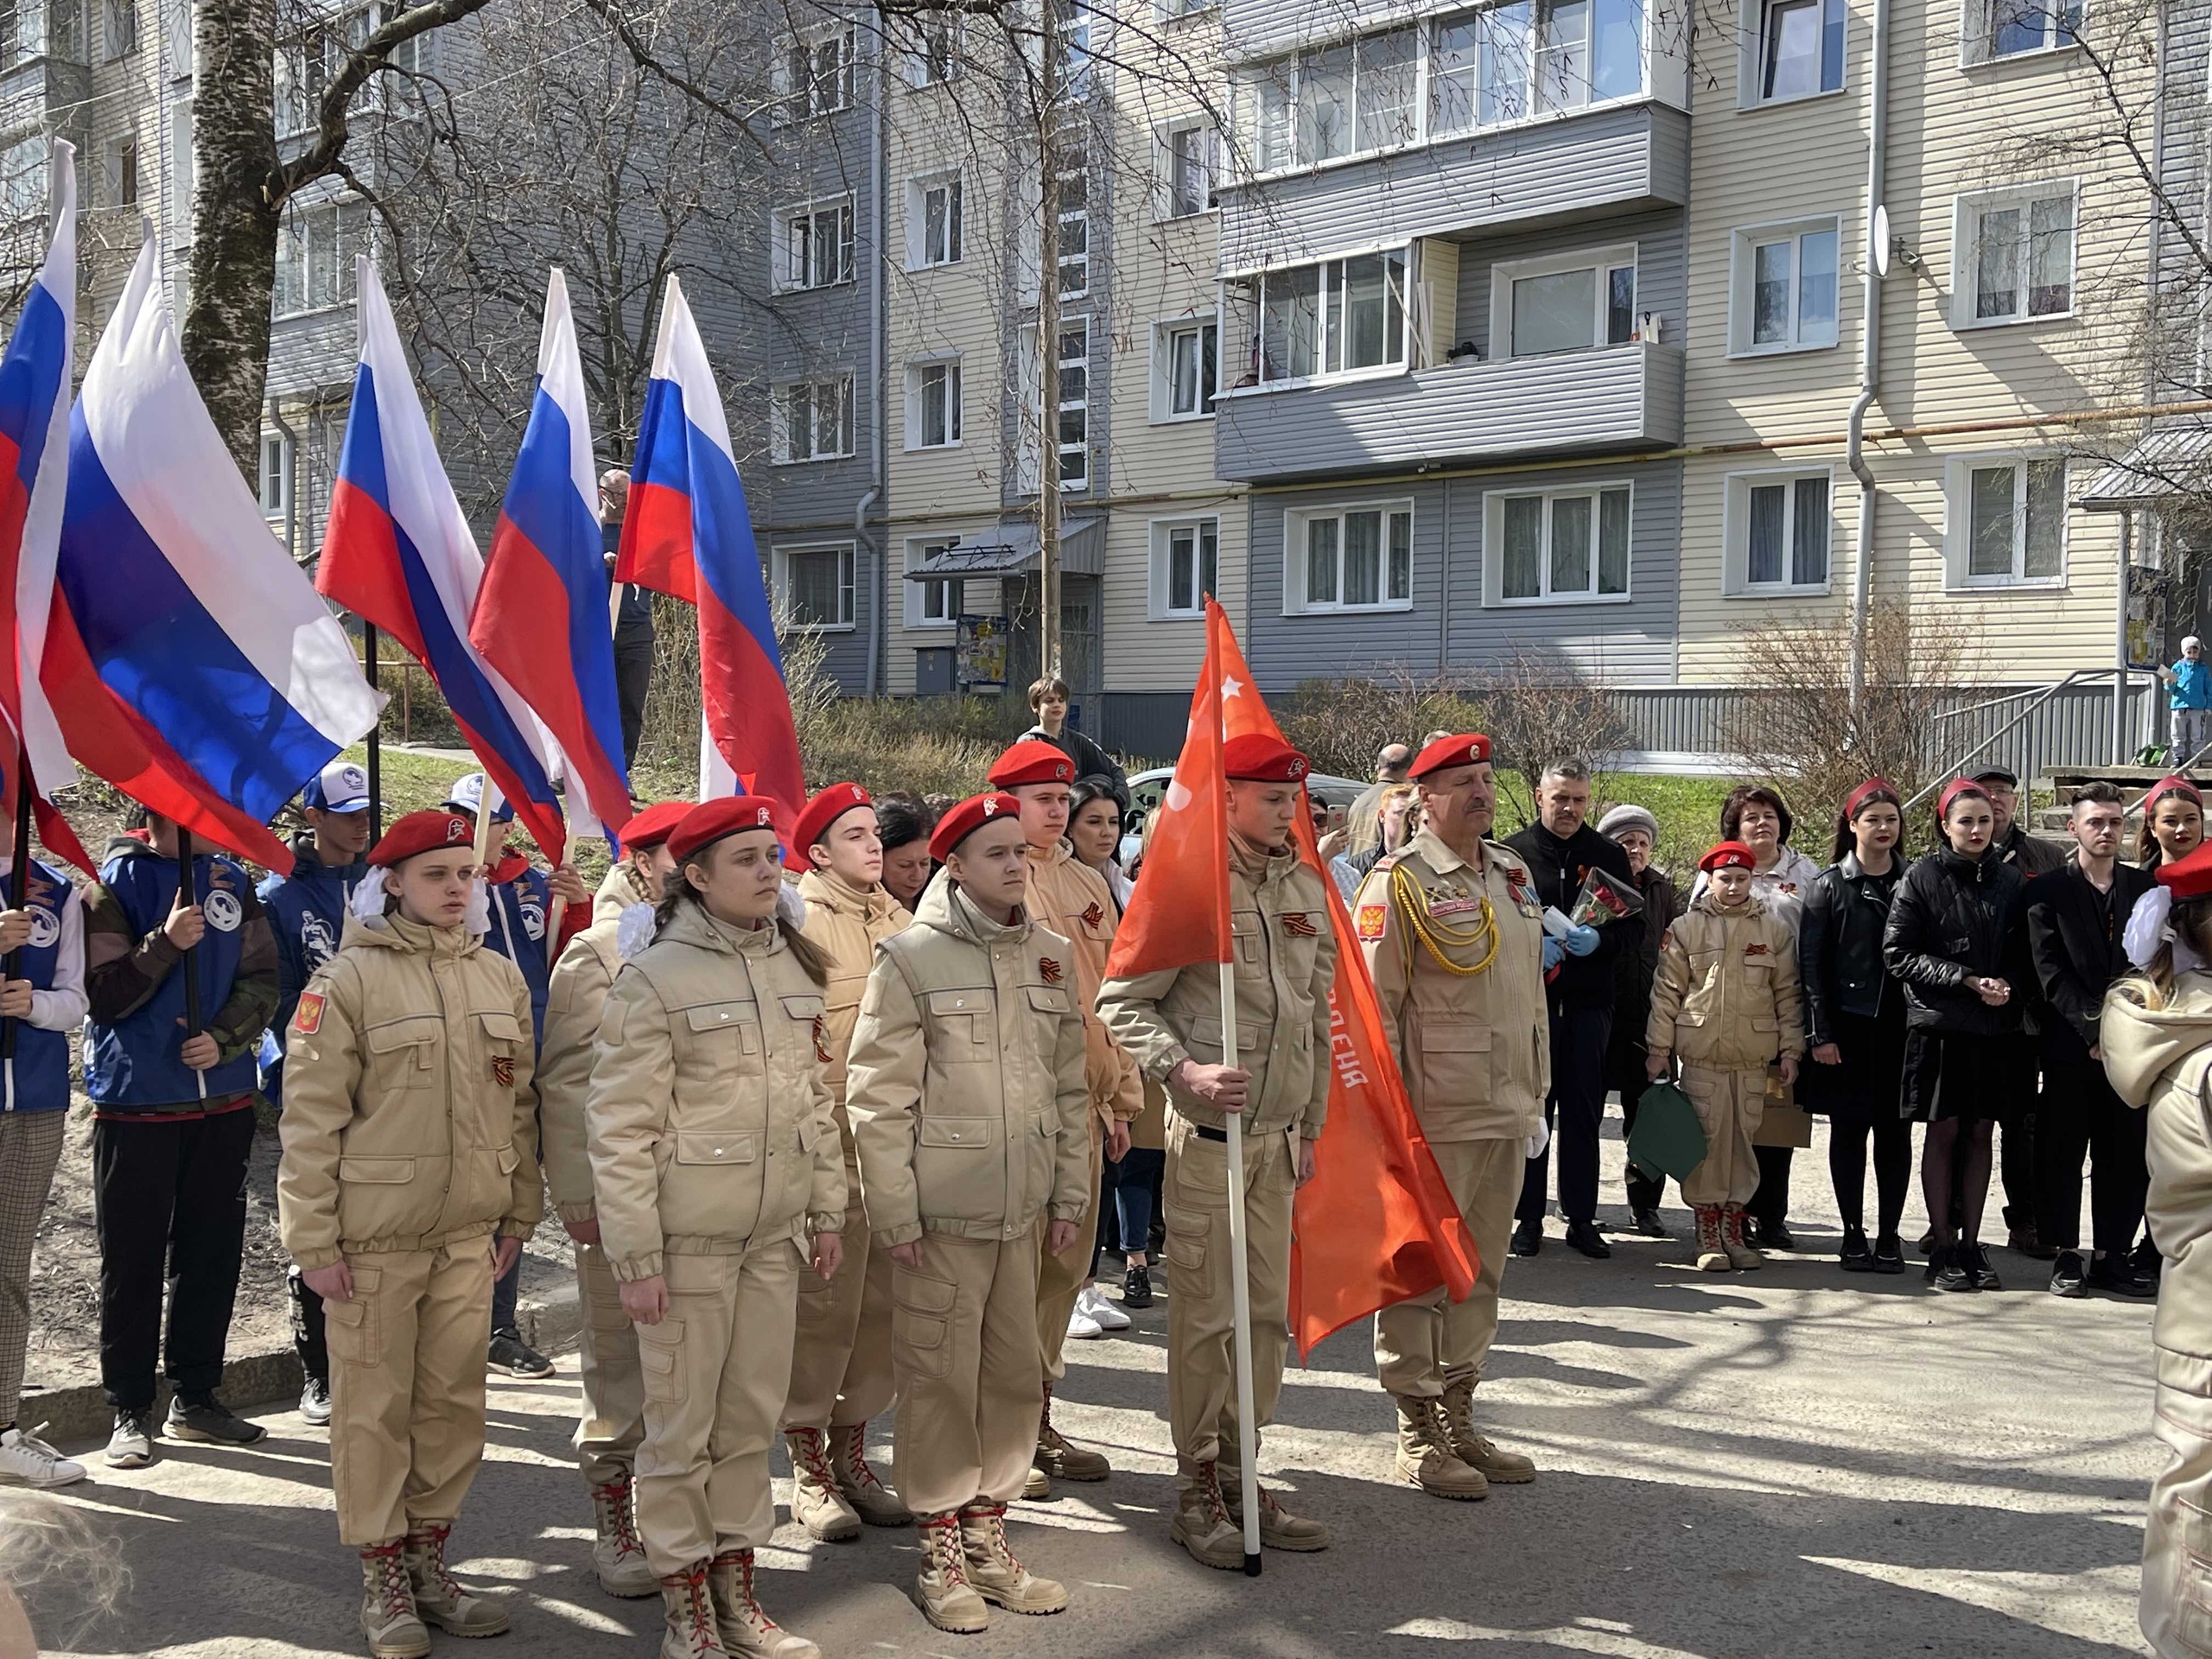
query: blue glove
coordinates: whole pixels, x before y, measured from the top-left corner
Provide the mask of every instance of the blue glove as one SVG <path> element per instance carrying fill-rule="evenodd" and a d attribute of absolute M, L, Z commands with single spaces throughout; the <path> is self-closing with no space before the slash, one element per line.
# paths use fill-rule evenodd
<path fill-rule="evenodd" d="M 1541 967 L 1544 973 L 1548 974 L 1559 965 L 1565 953 L 1564 948 L 1559 940 L 1546 933 L 1541 941 Z"/>
<path fill-rule="evenodd" d="M 1563 942 L 1567 953 L 1579 957 L 1587 957 L 1596 950 L 1599 943 L 1599 935 L 1594 927 L 1585 925 L 1576 926 L 1567 933 Z"/>

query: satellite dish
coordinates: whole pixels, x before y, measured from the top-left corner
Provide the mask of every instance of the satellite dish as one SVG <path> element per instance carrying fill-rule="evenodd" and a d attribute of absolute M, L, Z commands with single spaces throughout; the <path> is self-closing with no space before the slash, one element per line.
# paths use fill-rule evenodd
<path fill-rule="evenodd" d="M 1889 270 L 1891 240 L 1889 217 L 1885 205 L 1877 205 L 1872 214 L 1870 254 L 1872 268 L 1878 277 L 1885 277 Z"/>

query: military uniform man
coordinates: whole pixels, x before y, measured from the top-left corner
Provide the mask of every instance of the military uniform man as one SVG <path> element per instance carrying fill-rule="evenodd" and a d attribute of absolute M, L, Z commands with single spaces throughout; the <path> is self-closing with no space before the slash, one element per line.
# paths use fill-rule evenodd
<path fill-rule="evenodd" d="M 1440 1288 L 1379 1313 L 1375 1341 L 1378 1377 L 1398 1405 L 1398 1477 L 1434 1496 L 1465 1500 L 1485 1497 L 1491 1484 L 1532 1481 L 1531 1460 L 1498 1449 L 1473 1427 L 1471 1401 L 1497 1327 L 1500 1284 L 1529 1136 L 1541 1124 L 1549 1065 L 1541 913 L 1525 865 L 1507 848 L 1487 839 L 1497 803 L 1489 739 L 1475 733 L 1440 738 L 1426 747 L 1412 765 L 1425 823 L 1409 846 L 1377 861 L 1357 895 L 1356 927 L 1417 1119 L 1479 1253 L 1475 1292 L 1455 1305 Z"/>
<path fill-rule="evenodd" d="M 1295 1187 L 1309 1176 L 1327 1104 L 1335 947 L 1323 877 L 1303 863 L 1291 840 L 1307 759 L 1277 739 L 1246 734 L 1226 743 L 1230 902 L 1235 944 L 1236 1065 L 1224 1066 L 1219 969 L 1211 963 L 1105 982 L 1100 1014 L 1145 1074 L 1165 1084 L 1171 1109 L 1163 1193 L 1169 1241 L 1169 1410 L 1178 1459 L 1178 1501 L 1169 1535 L 1203 1565 L 1230 1570 L 1243 1566 L 1237 1478 L 1240 1434 L 1257 1435 L 1273 1418 L 1288 1341 L 1288 1274 Z M 1255 1422 L 1240 1426 L 1236 1414 L 1229 1220 L 1226 1116 L 1242 1114 L 1246 1178 L 1244 1204 Z M 1259 1532 L 1265 1546 L 1319 1551 L 1331 1541 L 1322 1523 L 1291 1514 L 1263 1487 Z"/>

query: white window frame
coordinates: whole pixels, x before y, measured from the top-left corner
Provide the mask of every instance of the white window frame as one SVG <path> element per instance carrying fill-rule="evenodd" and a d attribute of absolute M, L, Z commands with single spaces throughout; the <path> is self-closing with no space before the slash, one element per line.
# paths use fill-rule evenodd
<path fill-rule="evenodd" d="M 2066 53 L 2078 47 L 2086 9 L 2083 0 L 2058 0 L 2040 10 L 2043 38 L 2038 45 L 1999 53 L 1995 46 L 1999 32 L 1997 13 L 2004 0 L 1962 0 L 1959 63 L 1964 68 Z"/>
<path fill-rule="evenodd" d="M 779 545 L 772 550 L 776 616 L 782 628 L 814 633 L 849 632 L 856 626 L 857 606 L 855 545 L 849 540 L 801 543 Z M 802 622 L 793 615 L 790 570 L 793 557 L 828 554 L 840 558 L 839 604 L 842 620 L 823 622 Z"/>
<path fill-rule="evenodd" d="M 1216 314 L 1205 313 L 1155 322 L 1151 332 L 1149 424 L 1162 424 L 1213 420 L 1221 392 L 1220 325 Z M 1213 385 L 1202 393 L 1198 410 L 1177 413 L 1174 408 L 1175 342 L 1181 336 L 1193 336 L 1203 361 L 1204 334 L 1211 328 L 1215 336 Z"/>
<path fill-rule="evenodd" d="M 954 584 L 950 579 L 907 580 L 903 573 L 912 571 L 932 554 L 963 540 L 962 533 L 943 532 L 934 535 L 907 537 L 905 543 L 901 584 L 904 590 L 903 626 L 910 631 L 950 630 L 957 626 L 957 617 L 953 601 Z M 936 599 L 940 613 L 935 617 L 929 614 L 932 596 Z"/>
<path fill-rule="evenodd" d="M 1160 148 L 1160 168 L 1155 218 L 1162 221 L 1197 219 L 1218 211 L 1218 197 L 1223 178 L 1221 134 L 1211 120 L 1203 115 L 1170 120 L 1162 130 Z M 1202 201 L 1198 206 L 1186 206 L 1177 187 L 1178 141 L 1190 135 L 1198 135 Z"/>
<path fill-rule="evenodd" d="M 1835 348 L 1840 339 L 1840 305 L 1844 275 L 1840 215 L 1816 215 L 1800 219 L 1738 227 L 1732 232 L 1730 275 L 1728 354 L 1732 357 L 1768 356 Z M 1802 295 L 1803 241 L 1808 235 L 1830 234 L 1835 237 L 1836 315 L 1827 337 L 1805 337 L 1800 311 Z M 1756 259 L 1758 248 L 1785 242 L 1791 244 L 1792 273 L 1789 281 L 1788 339 L 1759 344 L 1753 338 L 1757 326 Z"/>
<path fill-rule="evenodd" d="M 1841 13 L 1842 41 L 1834 70 L 1836 85 L 1821 85 L 1808 92 L 1768 96 L 1764 91 L 1770 46 L 1769 31 L 1777 0 L 1740 0 L 1739 23 L 1741 47 L 1738 54 L 1737 105 L 1743 111 L 1782 106 L 1837 95 L 1849 90 L 1850 17 L 1847 0 L 1814 0 L 1821 43 L 1820 79 L 1825 82 L 1829 71 L 1827 52 L 1831 11 Z"/>
<path fill-rule="evenodd" d="M 1417 561 L 1418 521 L 1412 497 L 1344 500 L 1286 511 L 1283 518 L 1283 613 L 1287 615 L 1359 615 L 1413 609 L 1414 565 Z M 1381 597 L 1373 604 L 1344 602 L 1341 597 L 1344 588 L 1344 521 L 1351 513 L 1380 513 L 1377 585 Z M 1307 590 L 1310 527 L 1318 522 L 1336 520 L 1338 600 L 1311 601 Z M 1401 514 L 1407 518 L 1408 571 L 1406 594 L 1394 596 L 1389 593 L 1391 519 Z"/>
<path fill-rule="evenodd" d="M 855 245 L 855 219 L 853 197 L 849 194 L 779 207 L 773 213 L 772 283 L 778 293 L 805 292 L 845 285 L 854 282 L 856 264 Z M 836 270 L 830 281 L 816 282 L 812 277 L 820 263 L 814 251 L 819 221 L 825 214 L 836 214 L 841 242 Z M 791 237 L 799 219 L 810 221 L 808 270 L 794 272 Z"/>
<path fill-rule="evenodd" d="M 772 464 L 781 466 L 797 466 L 852 457 L 855 451 L 855 384 L 853 373 L 844 372 L 814 377 L 805 380 L 779 384 L 772 388 L 770 429 Z M 791 443 L 791 401 L 803 391 L 808 396 L 810 442 L 805 454 L 793 454 Z M 839 403 L 839 447 L 826 449 L 819 447 L 822 405 L 825 393 Z"/>
<path fill-rule="evenodd" d="M 962 356 L 957 353 L 910 360 L 906 370 L 906 419 L 904 447 L 908 451 L 962 448 L 964 421 L 964 378 Z M 924 442 L 925 376 L 936 368 L 948 371 L 949 397 L 946 416 L 947 439 L 941 444 Z"/>
<path fill-rule="evenodd" d="M 1154 13 L 1157 22 L 1171 24 L 1180 22 L 1219 9 L 1223 0 L 1155 0 Z"/>
<path fill-rule="evenodd" d="M 964 36 L 963 18 L 957 12 L 921 13 L 904 22 L 906 38 L 901 48 L 904 76 L 910 90 L 916 91 L 950 85 L 961 79 L 963 64 Z M 932 54 L 941 47 L 945 54 L 945 73 L 932 73 Z M 932 37 L 942 30 L 942 41 Z"/>
<path fill-rule="evenodd" d="M 1249 310 L 1254 337 L 1262 340 L 1257 381 L 1254 386 L 1236 388 L 1237 396 L 1318 383 L 1397 377 L 1408 372 L 1415 348 L 1417 289 L 1420 280 L 1415 245 L 1400 242 L 1377 247 L 1351 250 L 1329 259 L 1306 262 L 1253 274 L 1239 283 L 1249 296 L 1249 307 L 1239 307 L 1239 313 Z M 1395 354 L 1377 364 L 1334 369 L 1328 367 L 1332 328 L 1338 307 L 1332 302 L 1332 272 L 1352 260 L 1395 255 L 1399 255 L 1403 285 L 1398 296 L 1402 320 Z M 1310 372 L 1268 378 L 1264 338 L 1267 326 L 1266 285 L 1306 270 L 1317 270 L 1315 342 L 1316 366 Z M 1217 399 L 1230 394 L 1229 389 L 1217 385 Z M 1222 378 L 1223 365 L 1217 360 L 1217 378 Z"/>
<path fill-rule="evenodd" d="M 1071 143 L 1082 158 L 1077 165 L 1059 168 L 1058 268 L 1060 299 L 1064 302 L 1078 300 L 1089 296 L 1092 255 L 1090 206 L 1091 178 L 1090 167 L 1090 135 L 1078 127 L 1063 136 L 1056 153 L 1062 159 L 1070 155 Z M 1068 207 L 1067 181 L 1080 178 L 1083 185 L 1083 204 Z M 1080 234 L 1083 245 L 1081 251 L 1071 252 L 1071 237 Z"/>
<path fill-rule="evenodd" d="M 855 106 L 857 35 L 853 23 L 836 22 L 785 35 L 778 41 L 772 67 L 773 124 L 779 127 L 793 126 Z M 819 48 L 834 41 L 840 48 L 838 67 L 827 98 L 821 98 L 822 81 L 815 65 Z M 807 57 L 804 89 L 795 80 L 791 57 L 802 50 Z"/>
<path fill-rule="evenodd" d="M 1811 597 L 1827 594 L 1833 580 L 1836 547 L 1835 484 L 1832 467 L 1764 468 L 1725 474 L 1723 528 L 1724 592 L 1728 597 L 1751 599 Z M 1751 499 L 1753 489 L 1786 486 L 1789 492 L 1784 513 L 1783 578 L 1777 582 L 1755 582 L 1750 574 Z M 1823 576 L 1817 583 L 1795 581 L 1797 486 L 1816 479 L 1827 489 L 1827 542 L 1823 556 Z"/>
<path fill-rule="evenodd" d="M 1548 608 L 1628 604 L 1635 596 L 1634 565 L 1636 497 L 1633 480 L 1616 478 L 1541 489 L 1495 489 L 1484 492 L 1482 559 L 1484 607 L 1491 608 Z M 1590 501 L 1590 587 L 1582 590 L 1554 591 L 1551 583 L 1552 530 L 1558 502 L 1581 498 Z M 1509 597 L 1504 593 L 1504 518 L 1508 501 L 1535 499 L 1542 502 L 1538 552 L 1538 594 Z M 1603 497 L 1614 491 L 1628 494 L 1628 558 L 1624 588 L 1614 594 L 1599 591 L 1602 571 Z"/>
<path fill-rule="evenodd" d="M 1945 570 L 1947 588 L 1955 591 L 1995 589 L 2042 591 L 2063 590 L 2068 585 L 2071 512 L 2067 493 L 2069 480 L 2065 455 L 2047 451 L 2012 450 L 1954 455 L 1946 461 Z M 1973 494 L 1974 472 L 2008 467 L 2015 469 L 2013 508 L 2016 516 L 2011 574 L 1972 574 Z M 2061 468 L 2056 500 L 2059 512 L 2058 569 L 2056 575 L 2026 575 L 2026 499 L 2031 466 L 2051 464 Z"/>
<path fill-rule="evenodd" d="M 2064 178 L 1958 194 L 1954 200 L 1952 325 L 1955 330 L 2031 326 L 2069 320 L 2075 315 L 2079 302 L 2082 205 L 2079 179 Z M 1985 318 L 1975 315 L 1981 246 L 1979 223 L 1987 212 L 2016 207 L 2023 217 L 2018 292 L 2021 308 L 2014 314 Z M 2063 309 L 2032 314 L 2027 310 L 2031 289 L 2031 233 L 2025 228 L 2035 202 L 2062 198 L 2069 202 L 2068 304 Z"/>
<path fill-rule="evenodd" d="M 0 148 L 0 215 L 19 224 L 42 219 L 48 212 L 51 164 L 50 139 L 43 133 L 33 131 L 17 136 Z"/>
<path fill-rule="evenodd" d="M 957 264 L 963 258 L 965 238 L 964 214 L 965 195 L 963 170 L 957 167 L 911 176 L 906 184 L 907 235 L 906 269 L 916 271 Z M 942 192 L 946 199 L 943 248 L 932 257 L 929 232 L 930 197 Z"/>
<path fill-rule="evenodd" d="M 1583 351 L 1604 351 L 1632 342 L 1638 325 L 1641 285 L 1637 245 L 1633 243 L 1601 248 L 1574 250 L 1554 255 L 1495 263 L 1491 270 L 1490 355 L 1494 361 L 1518 358 L 1513 344 L 1513 286 L 1516 282 L 1588 270 L 1595 271 L 1592 346 L 1559 352 L 1525 354 L 1529 358 L 1569 356 Z M 1639 290 L 1630 304 L 1630 331 L 1628 341 L 1610 340 L 1611 272 L 1624 268 L 1631 270 L 1633 285 Z"/>
<path fill-rule="evenodd" d="M 109 207 L 137 207 L 145 183 L 143 168 L 145 158 L 136 128 L 110 138 L 103 145 L 104 193 Z"/>
<path fill-rule="evenodd" d="M 138 15 L 137 0 L 104 0 L 102 10 L 102 61 L 113 62 L 137 52 L 143 32 Z"/>
<path fill-rule="evenodd" d="M 355 252 L 373 244 L 376 220 L 368 202 L 362 198 L 349 196 L 305 203 L 288 201 L 277 228 L 276 265 L 271 290 L 271 320 L 305 316 L 351 306 L 354 299 Z M 318 260 L 327 259 L 328 288 L 321 288 L 316 282 Z M 296 267 L 296 295 L 288 295 L 287 267 Z M 336 246 L 324 250 L 325 238 L 335 239 Z"/>
<path fill-rule="evenodd" d="M 1204 541 L 1210 535 L 1213 541 L 1214 584 L 1211 591 L 1218 598 L 1221 569 L 1220 544 L 1221 519 L 1215 514 L 1202 514 L 1148 519 L 1147 620 L 1153 621 L 1182 621 L 1203 620 L 1205 614 Z M 1186 535 L 1192 539 L 1192 590 L 1187 605 L 1177 605 L 1172 588 L 1172 561 L 1176 537 Z"/>
<path fill-rule="evenodd" d="M 1089 317 L 1063 318 L 1060 324 L 1060 351 L 1056 361 L 1057 398 L 1052 431 L 1059 457 L 1059 488 L 1069 493 L 1088 491 L 1091 486 L 1094 458 L 1090 443 L 1090 391 L 1093 385 L 1092 322 Z M 1067 375 L 1071 368 L 1080 368 L 1083 375 L 1083 395 L 1078 397 L 1069 397 Z M 1065 418 L 1071 414 L 1080 416 L 1083 435 L 1074 443 L 1065 440 Z M 1076 358 L 1066 350 L 1070 338 L 1080 334 L 1083 355 Z M 1078 457 L 1082 476 L 1072 479 L 1069 470 L 1070 456 Z"/>
<path fill-rule="evenodd" d="M 278 432 L 264 431 L 261 435 L 257 494 L 264 518 L 273 523 L 283 519 L 292 502 L 296 450 L 293 440 Z"/>

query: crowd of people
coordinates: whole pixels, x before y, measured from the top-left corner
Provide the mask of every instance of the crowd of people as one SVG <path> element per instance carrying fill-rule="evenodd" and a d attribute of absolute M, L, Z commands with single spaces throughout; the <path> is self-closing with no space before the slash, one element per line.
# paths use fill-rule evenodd
<path fill-rule="evenodd" d="M 43 862 L 6 874 L 0 1011 L 17 1033 L 0 1128 L 0 1479 L 52 1487 L 88 1472 L 15 1421 L 29 1323 L 28 1262 L 72 1095 L 68 1033 L 82 1025 L 102 1267 L 100 1347 L 114 1469 L 144 1466 L 162 1438 L 246 1446 L 266 1432 L 217 1396 L 238 1279 L 257 1094 L 280 1109 L 278 1208 L 308 1421 L 328 1425 L 340 1539 L 359 1555 L 362 1633 L 379 1659 L 427 1654 L 430 1633 L 499 1635 L 509 1614 L 448 1570 L 446 1547 L 483 1453 L 486 1373 L 550 1374 L 516 1324 L 520 1252 L 549 1203 L 572 1246 L 582 1317 L 577 1458 L 604 1592 L 663 1601 L 665 1659 L 815 1654 L 766 1611 L 755 1555 L 773 1530 L 770 1449 L 788 1450 L 792 1519 L 824 1543 L 912 1525 L 922 1547 L 912 1597 L 931 1626 L 957 1633 L 1070 1603 L 1009 1548 L 1007 1505 L 1113 1470 L 1052 1421 L 1067 1349 L 1167 1300 L 1166 1417 L 1178 1467 L 1168 1536 L 1205 1567 L 1245 1566 L 1241 1464 L 1272 1421 L 1287 1352 L 1293 1201 L 1313 1169 L 1329 1101 L 1334 878 L 1424 1138 L 1480 1255 L 1473 1294 L 1421 1296 L 1376 1316 L 1374 1362 L 1397 1415 L 1395 1478 L 1459 1502 L 1537 1478 L 1535 1462 L 1483 1433 L 1476 1408 L 1508 1260 L 1540 1252 L 1554 1198 L 1570 1249 L 1611 1255 L 1599 1208 L 1604 1103 L 1617 1092 L 1629 1128 L 1678 1089 L 1703 1144 L 1677 1178 L 1703 1269 L 1745 1270 L 1789 1250 L 1793 1153 L 1825 1116 L 1844 1271 L 1899 1274 L 1917 1122 L 1927 1278 L 1946 1293 L 1999 1287 L 1982 1236 L 1986 1194 L 2001 1170 L 2007 1243 L 2050 1262 L 2053 1294 L 2156 1294 L 2143 1098 L 2165 1074 L 2139 1063 L 2126 1099 L 2109 1078 L 2107 992 L 2142 969 L 2145 1008 L 2212 952 L 2211 864 L 2199 791 L 2177 776 L 2149 792 L 2137 860 L 2121 858 L 2127 801 L 2093 783 L 2068 808 L 2069 848 L 2027 833 L 2013 776 L 1991 767 L 1942 791 L 1937 848 L 1908 861 L 1901 792 L 1877 777 L 1850 794 L 1818 867 L 1777 789 L 1732 789 L 1694 874 L 1660 868 L 1656 815 L 1624 802 L 1593 823 L 1590 767 L 1560 756 L 1541 770 L 1535 823 L 1501 840 L 1490 741 L 1445 731 L 1381 750 L 1374 785 L 1338 813 L 1313 801 L 1323 869 L 1296 850 L 1307 760 L 1280 740 L 1239 736 L 1225 748 L 1236 1032 L 1213 965 L 1108 976 L 1133 885 L 1127 778 L 1067 721 L 1068 688 L 1047 677 L 1031 690 L 1038 721 L 965 801 L 825 787 L 792 823 L 755 798 L 644 805 L 598 891 L 505 847 L 511 815 L 473 774 L 374 837 L 362 769 L 334 763 L 304 792 L 295 870 L 264 880 L 205 851 L 181 868 L 176 825 L 147 814 L 84 891 Z M 1236 1409 L 1227 1124 L 1243 1124 L 1253 1420 Z M 1260 1486 L 1256 1533 L 1269 1549 L 1325 1550 L 1330 1527 Z M 1664 1239 L 1663 1176 L 1630 1164 L 1629 1229 Z M 889 1414 L 891 1460 L 871 1462 L 870 1425 Z M 2078 1236 L 2086 1160 L 2092 1238 Z"/>

